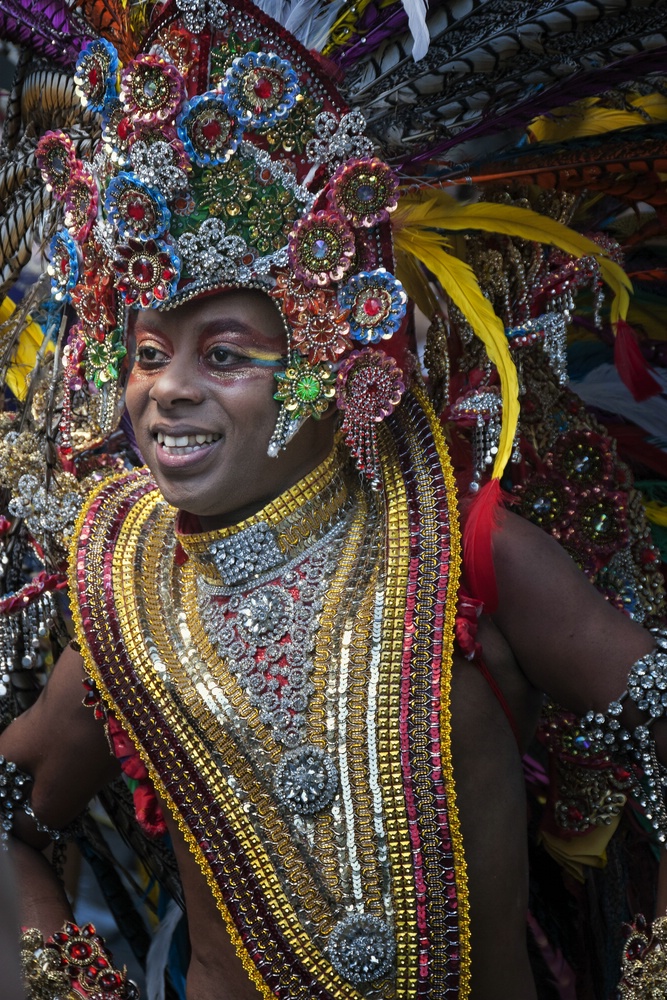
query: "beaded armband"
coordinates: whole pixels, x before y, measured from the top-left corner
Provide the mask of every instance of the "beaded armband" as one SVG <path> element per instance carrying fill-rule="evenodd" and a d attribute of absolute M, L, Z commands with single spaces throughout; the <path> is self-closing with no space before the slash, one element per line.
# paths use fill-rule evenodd
<path fill-rule="evenodd" d="M 45 941 L 40 931 L 34 928 L 27 929 L 21 934 L 20 945 L 22 971 L 28 1000 L 77 1000 L 82 997 L 88 1000 L 139 1000 L 139 991 L 135 983 L 128 979 L 126 968 L 121 972 L 113 967 L 111 955 L 106 949 L 102 938 L 96 934 L 95 928 L 91 923 L 80 928 L 74 923 L 66 922 L 63 928 Z"/>
<path fill-rule="evenodd" d="M 667 715 L 667 630 L 654 628 L 650 630 L 656 639 L 656 649 L 637 660 L 630 669 L 627 690 L 608 706 L 606 713 L 589 712 L 581 721 L 581 727 L 590 740 L 592 750 L 610 755 L 623 754 L 640 767 L 645 782 L 635 782 L 633 793 L 645 811 L 646 818 L 650 821 L 660 842 L 667 845 L 667 809 L 665 805 L 665 788 L 667 784 L 667 768 L 658 761 L 650 728 L 655 720 Z M 632 701 L 639 709 L 649 715 L 647 722 L 631 731 L 623 728 L 620 719 L 625 699 Z"/>
<path fill-rule="evenodd" d="M 667 996 L 667 917 L 661 917 L 654 920 L 652 929 L 649 933 L 644 917 L 638 916 L 632 926 L 623 951 L 621 975 L 618 992 L 619 1000 L 649 1000 L 649 998 L 661 998 Z"/>
<path fill-rule="evenodd" d="M 20 770 L 14 762 L 6 760 L 4 756 L 0 755 L 0 846 L 6 850 L 8 846 L 8 838 L 13 826 L 15 811 L 20 810 L 32 819 L 39 832 L 46 834 L 56 843 L 69 838 L 69 830 L 56 830 L 49 827 L 37 818 L 31 805 L 29 791 L 32 780 L 30 775 Z"/>

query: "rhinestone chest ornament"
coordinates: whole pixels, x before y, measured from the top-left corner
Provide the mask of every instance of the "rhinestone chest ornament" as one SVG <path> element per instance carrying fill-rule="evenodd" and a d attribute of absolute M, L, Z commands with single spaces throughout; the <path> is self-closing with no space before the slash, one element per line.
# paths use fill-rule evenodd
<path fill-rule="evenodd" d="M 223 582 L 218 586 L 200 578 L 198 585 L 199 614 L 210 641 L 243 689 L 250 704 L 258 709 L 260 721 L 269 728 L 274 739 L 285 748 L 273 778 L 277 798 L 287 810 L 305 819 L 329 807 L 338 791 L 339 777 L 335 762 L 325 750 L 306 742 L 307 710 L 314 687 L 310 679 L 313 668 L 312 658 L 323 599 L 337 565 L 341 542 L 348 528 L 345 517 L 304 552 L 287 562 L 271 528 L 266 522 L 258 522 L 230 537 L 210 543 L 207 555 Z M 358 986 L 378 980 L 390 972 L 396 953 L 394 936 L 387 922 L 366 912 L 352 912 L 337 922 L 328 944 L 329 959 L 339 975 Z"/>
<path fill-rule="evenodd" d="M 275 788 L 280 801 L 292 812 L 304 816 L 315 814 L 330 805 L 338 788 L 338 771 L 330 755 L 320 748 L 306 743 L 306 717 L 313 686 L 310 678 L 313 668 L 312 658 L 322 602 L 337 562 L 339 544 L 345 533 L 346 523 L 343 519 L 304 553 L 287 562 L 268 523 L 258 522 L 227 539 L 215 541 L 208 548 L 208 557 L 223 581 L 221 587 L 200 579 L 198 596 L 201 619 L 210 641 L 258 712 L 260 721 L 269 728 L 274 739 L 285 748 L 274 777 Z"/>

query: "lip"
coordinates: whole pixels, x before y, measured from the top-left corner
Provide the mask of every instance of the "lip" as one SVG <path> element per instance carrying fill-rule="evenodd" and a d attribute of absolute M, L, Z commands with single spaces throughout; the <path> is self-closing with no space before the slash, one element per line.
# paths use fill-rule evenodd
<path fill-rule="evenodd" d="M 194 451 L 180 455 L 171 454 L 165 450 L 165 446 L 157 442 L 157 431 L 174 436 L 180 436 L 211 433 L 201 429 L 164 429 L 160 427 L 153 432 L 153 444 L 156 460 L 161 469 L 168 470 L 190 470 L 207 461 L 215 449 L 225 439 L 221 437 L 217 440 L 200 446 Z"/>

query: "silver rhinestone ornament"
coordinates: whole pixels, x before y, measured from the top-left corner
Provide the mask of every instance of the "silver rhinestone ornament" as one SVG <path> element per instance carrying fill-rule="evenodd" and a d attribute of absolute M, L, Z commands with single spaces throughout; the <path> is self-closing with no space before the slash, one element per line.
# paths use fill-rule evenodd
<path fill-rule="evenodd" d="M 330 755 L 320 748 L 308 745 L 285 752 L 275 773 L 274 782 L 279 799 L 288 810 L 301 815 L 310 815 L 320 812 L 332 802 L 338 788 L 338 774 L 335 764 Z"/>
<path fill-rule="evenodd" d="M 334 969 L 345 979 L 355 985 L 362 985 L 380 979 L 390 971 L 396 954 L 396 946 L 391 930 L 385 921 L 373 915 L 367 914 L 353 914 L 346 917 L 336 925 L 329 938 L 329 957 Z"/>
<path fill-rule="evenodd" d="M 213 542 L 208 547 L 209 559 L 215 566 L 225 586 L 235 586 L 249 582 L 260 575 L 283 564 L 286 558 L 278 545 L 269 525 L 265 522 L 259 522 L 229 537 Z"/>
<path fill-rule="evenodd" d="M 241 237 L 226 234 L 225 222 L 214 216 L 204 221 L 196 232 L 188 232 L 179 237 L 177 242 L 179 253 L 190 275 L 206 274 L 207 279 L 213 278 L 225 281 L 249 280 L 251 272 L 249 268 L 240 262 L 250 249 Z"/>
<path fill-rule="evenodd" d="M 164 141 L 157 141 L 149 145 L 140 139 L 132 145 L 131 156 L 132 169 L 142 182 L 159 190 L 167 201 L 172 201 L 180 194 L 188 191 L 188 178 L 186 172 L 175 163 L 175 154 L 170 144 Z"/>
<path fill-rule="evenodd" d="M 288 749 L 303 745 L 306 733 L 306 715 L 313 686 L 310 677 L 313 669 L 312 656 L 323 599 L 336 566 L 338 543 L 345 533 L 345 521 L 341 521 L 305 552 L 283 567 L 284 558 L 268 525 L 264 521 L 209 546 L 209 552 L 227 586 L 217 587 L 199 580 L 199 606 L 202 623 L 211 642 L 243 689 L 250 704 L 257 708 L 260 721 L 270 729 L 274 739 Z M 279 577 L 273 576 L 278 566 L 282 566 Z M 251 579 L 256 585 L 247 588 Z"/>

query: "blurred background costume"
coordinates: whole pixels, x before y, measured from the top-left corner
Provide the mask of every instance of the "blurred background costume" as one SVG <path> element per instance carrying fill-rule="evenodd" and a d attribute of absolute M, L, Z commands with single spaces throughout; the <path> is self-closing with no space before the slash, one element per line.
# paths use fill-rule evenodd
<path fill-rule="evenodd" d="M 661 555 L 665 550 L 664 237 L 666 3 L 571 3 L 305 2 L 17 3 L 0 0 L 0 33 L 21 50 L 6 113 L 0 159 L 4 412 L 0 418 L 4 597 L 0 600 L 3 723 L 31 702 L 68 634 L 67 585 L 76 635 L 90 675 L 87 702 L 104 720 L 132 794 L 135 817 L 122 783 L 104 793 L 105 807 L 169 896 L 182 903 L 154 787 L 169 806 L 204 873 L 246 969 L 264 997 L 467 997 L 471 959 L 465 867 L 451 766 L 449 698 L 454 641 L 484 671 L 475 620 L 495 603 L 490 539 L 503 484 L 522 513 L 556 536 L 609 599 L 648 626 L 665 616 Z M 121 400 L 128 317 L 133 309 L 167 309 L 222 288 L 260 288 L 272 297 L 285 319 L 287 353 L 276 374 L 277 423 L 269 448 L 274 455 L 335 400 L 341 414 L 340 439 L 329 461 L 239 527 L 206 533 L 165 504 L 142 462 Z M 650 904 L 653 837 L 665 834 L 636 760 L 610 760 L 576 719 L 548 703 L 534 751 L 524 762 L 531 800 L 535 879 L 529 926 L 540 996 L 582 997 L 608 997 L 618 982 L 623 920 Z M 76 833 L 144 960 L 148 943 L 92 819 L 85 817 Z M 36 250 L 48 256 L 47 273 L 31 282 L 21 277 Z M 636 898 L 624 898 L 630 843 L 636 856 Z M 577 396 L 567 387 L 568 355 L 582 377 Z M 641 958 L 646 941 L 639 927 L 625 961 Z M 581 935 L 572 916 L 572 897 L 586 914 Z M 610 880 L 593 874 L 609 861 Z M 458 501 L 464 524 L 462 568 Z"/>

